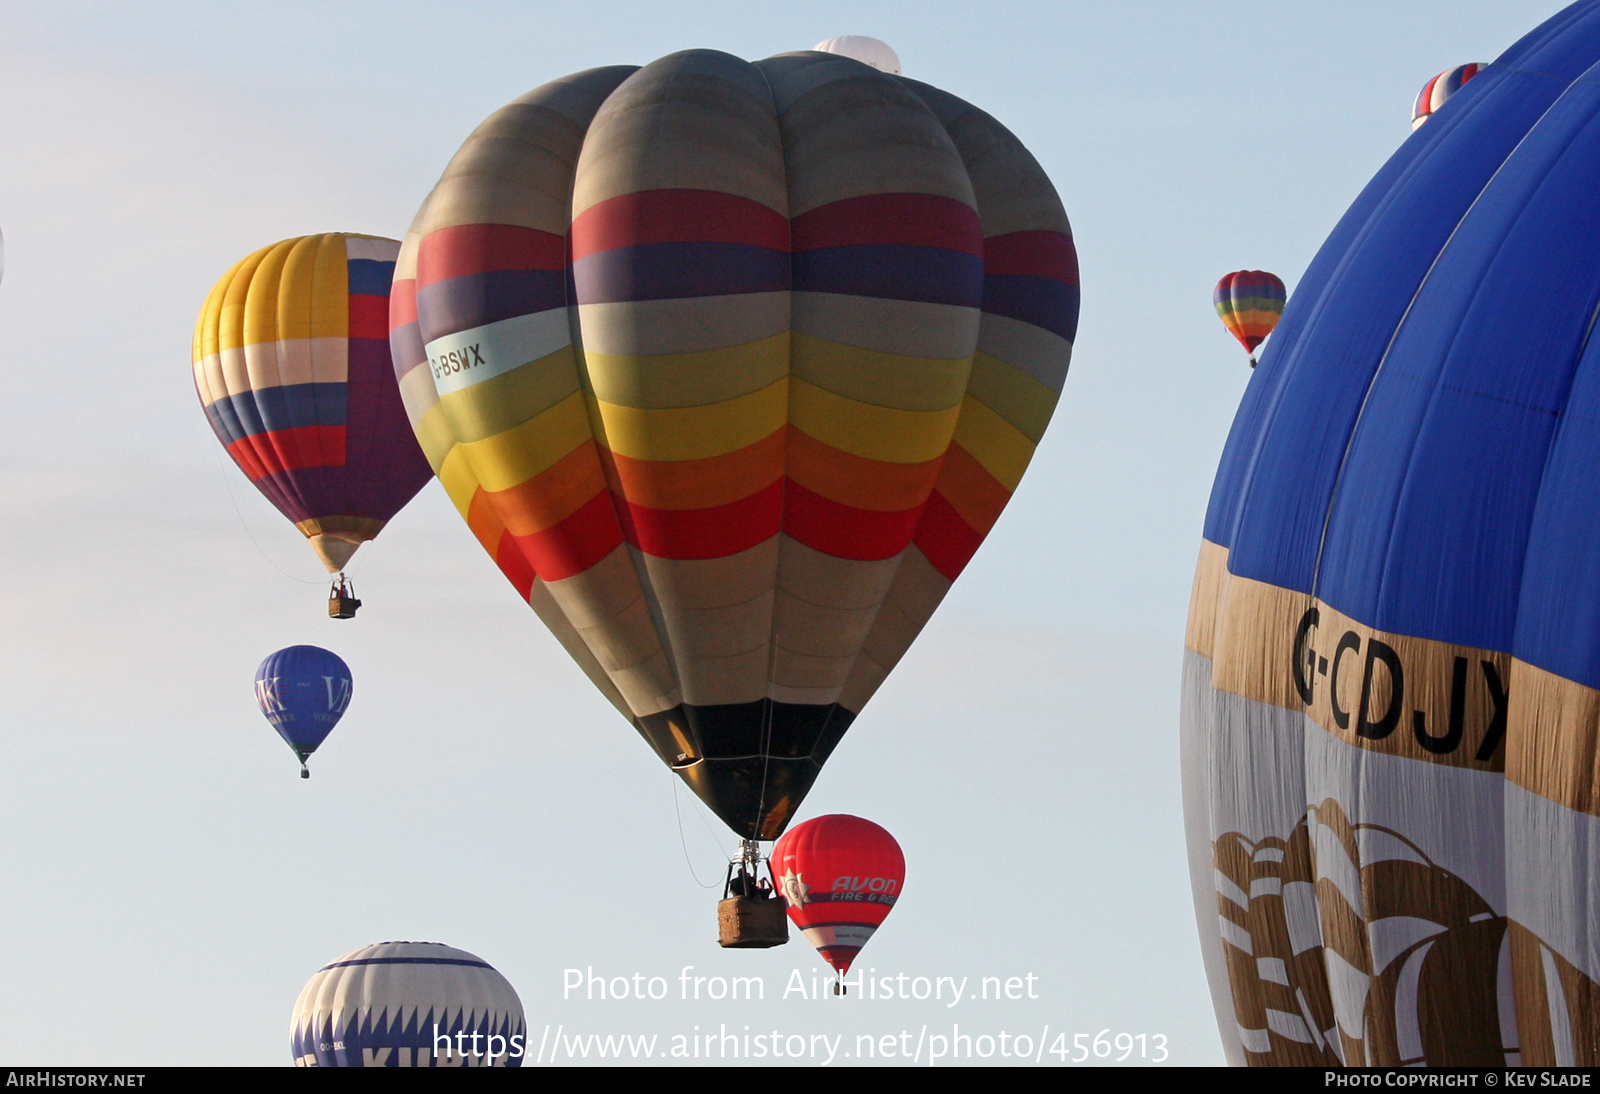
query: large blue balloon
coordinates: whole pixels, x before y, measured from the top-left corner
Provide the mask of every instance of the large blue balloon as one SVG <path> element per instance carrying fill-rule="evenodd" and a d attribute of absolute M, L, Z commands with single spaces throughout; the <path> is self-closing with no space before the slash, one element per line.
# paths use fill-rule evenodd
<path fill-rule="evenodd" d="M 1184 669 L 1183 760 L 1191 871 L 1204 957 L 1225 1048 L 1235 1063 L 1390 1066 L 1600 1066 L 1600 322 L 1600 0 L 1580 0 L 1529 34 L 1454 94 L 1453 105 L 1411 135 L 1348 211 L 1302 278 L 1251 380 L 1216 477 L 1197 569 Z"/>
<path fill-rule="evenodd" d="M 264 715 L 301 761 L 303 778 L 310 777 L 305 761 L 317 749 L 346 711 L 352 692 L 351 674 L 344 661 L 331 652 L 316 646 L 298 645 L 279 650 L 264 660 L 256 673 L 255 690 L 258 703 Z"/>

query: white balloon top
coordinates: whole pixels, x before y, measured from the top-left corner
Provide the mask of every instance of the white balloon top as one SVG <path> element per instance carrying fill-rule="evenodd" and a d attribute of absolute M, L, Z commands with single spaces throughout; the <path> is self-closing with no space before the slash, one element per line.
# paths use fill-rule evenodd
<path fill-rule="evenodd" d="M 902 75 L 901 61 L 895 51 L 885 42 L 874 38 L 856 35 L 845 35 L 827 39 L 813 47 L 814 51 L 833 53 L 860 61 L 888 74 Z"/>

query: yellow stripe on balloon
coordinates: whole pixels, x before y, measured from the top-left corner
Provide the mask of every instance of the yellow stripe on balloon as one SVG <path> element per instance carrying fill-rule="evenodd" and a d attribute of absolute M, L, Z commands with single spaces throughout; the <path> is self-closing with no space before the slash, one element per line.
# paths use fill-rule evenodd
<path fill-rule="evenodd" d="M 972 358 L 935 358 L 901 355 L 857 347 L 798 332 L 794 334 L 793 375 L 825 390 L 862 402 L 883 407 L 914 411 L 945 410 L 959 405 L 968 381 Z"/>
<path fill-rule="evenodd" d="M 457 442 L 441 407 L 436 403 L 412 424 L 414 432 L 426 458 L 436 474 L 441 474 L 440 469 L 449 453 Z"/>
<path fill-rule="evenodd" d="M 784 426 L 787 416 L 789 380 L 783 378 L 755 392 L 714 405 L 645 410 L 596 400 L 602 431 L 596 437 L 613 452 L 636 459 L 662 461 L 702 459 L 726 454 L 751 445 Z"/>
<path fill-rule="evenodd" d="M 498 492 L 517 485 L 544 471 L 592 436 L 582 393 L 574 393 L 540 415 L 514 428 L 483 440 L 462 443 L 460 447 L 483 488 L 491 492 Z"/>
<path fill-rule="evenodd" d="M 479 383 L 438 396 L 444 414 L 458 440 L 468 443 L 486 439 L 527 422 L 580 390 L 575 352 L 568 344 L 545 356 Z"/>
<path fill-rule="evenodd" d="M 962 407 L 954 438 L 973 458 L 1010 491 L 1014 491 L 1029 463 L 1036 446 L 1029 438 L 1008 423 L 997 413 L 974 398 L 968 397 Z"/>
<path fill-rule="evenodd" d="M 877 406 L 834 394 L 798 378 L 792 381 L 789 422 L 809 436 L 846 453 L 891 463 L 919 463 L 941 456 L 950 442 L 962 405 L 931 411 L 910 411 Z"/>
<path fill-rule="evenodd" d="M 603 403 L 640 409 L 675 409 L 719 404 L 769 387 L 788 372 L 790 351 L 788 331 L 750 342 L 711 350 L 656 355 L 614 355 L 585 350 L 586 369 L 594 395 Z"/>
<path fill-rule="evenodd" d="M 464 519 L 468 517 L 471 503 L 479 484 L 465 452 L 458 444 L 449 450 L 436 473 L 448 496 Z"/>
<path fill-rule="evenodd" d="M 1059 395 L 1024 372 L 980 350 L 975 356 L 967 393 L 994 411 L 1035 444 L 1040 440 L 1059 400 Z"/>

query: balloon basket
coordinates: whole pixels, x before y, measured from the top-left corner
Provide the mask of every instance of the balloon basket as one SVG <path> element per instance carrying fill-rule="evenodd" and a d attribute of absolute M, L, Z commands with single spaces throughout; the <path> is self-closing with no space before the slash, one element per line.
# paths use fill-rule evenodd
<path fill-rule="evenodd" d="M 720 901 L 718 905 L 719 945 L 725 948 L 767 948 L 788 943 L 788 919 L 783 900 L 774 896 L 762 897 L 732 896 Z"/>
<path fill-rule="evenodd" d="M 330 590 L 328 605 L 329 618 L 344 619 L 353 618 L 362 604 L 362 600 L 355 598 L 353 587 L 341 573 Z"/>

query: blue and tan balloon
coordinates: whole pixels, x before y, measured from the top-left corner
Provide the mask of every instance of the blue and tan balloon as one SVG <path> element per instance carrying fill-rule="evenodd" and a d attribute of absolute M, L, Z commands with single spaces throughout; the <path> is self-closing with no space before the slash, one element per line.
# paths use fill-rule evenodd
<path fill-rule="evenodd" d="M 1487 66 L 1480 63 L 1468 63 L 1438 74 L 1425 85 L 1414 102 L 1411 123 L 1413 130 L 1417 129 L 1463 86 Z"/>
<path fill-rule="evenodd" d="M 306 760 L 321 744 L 345 713 L 352 694 L 351 674 L 346 664 L 338 655 L 316 646 L 298 645 L 279 650 L 266 658 L 258 668 L 255 679 L 255 695 L 262 713 L 300 760 L 302 778 L 310 778 Z"/>
<path fill-rule="evenodd" d="M 360 544 L 373 538 L 432 475 L 412 433 L 393 376 L 387 339 L 388 297 L 398 242 L 377 237 L 332 233 L 288 239 L 255 252 L 232 267 L 212 289 L 197 322 L 193 348 L 194 380 L 209 423 L 227 451 L 252 482 L 305 536 L 330 573 L 341 571 Z"/>
<path fill-rule="evenodd" d="M 602 692 L 706 803 L 743 837 L 776 839 L 845 731 L 906 650 L 1008 503 L 1054 410 L 1067 368 L 1078 317 L 1078 270 L 1068 221 L 1051 182 L 1021 143 L 992 117 L 951 95 L 830 51 L 798 51 L 755 62 L 695 49 L 644 66 L 593 69 L 544 85 L 487 119 L 462 147 L 414 222 L 398 261 L 390 314 L 396 371 L 417 435 L 451 498 L 486 550 Z"/>
<path fill-rule="evenodd" d="M 1192 594 L 1183 685 L 1183 769 L 1191 874 L 1205 960 L 1223 1041 L 1234 1062 L 1285 1065 L 1600 1065 L 1600 551 L 1600 342 L 1594 335 L 1600 271 L 1600 2 L 1585 0 L 1550 19 L 1473 77 L 1471 110 L 1452 110 L 1404 143 L 1350 207 L 1305 273 L 1239 408 L 1213 487 Z"/>
<path fill-rule="evenodd" d="M 525 1020 L 520 1000 L 509 982 L 489 964 L 471 953 L 436 943 L 396 941 L 377 944 L 349 953 L 321 968 L 303 988 L 293 1010 L 290 1027 L 291 1050 L 296 1066 L 377 1067 L 520 1067 L 527 1053 Z"/>

